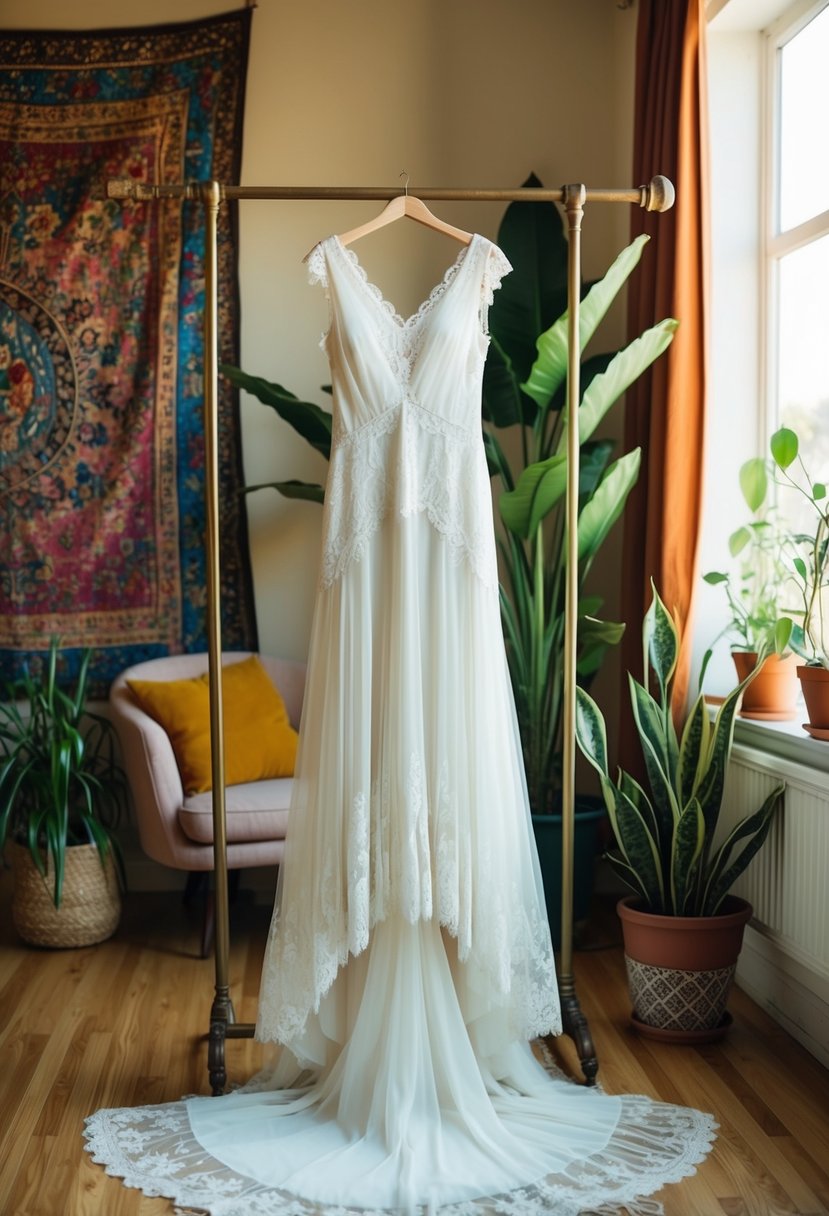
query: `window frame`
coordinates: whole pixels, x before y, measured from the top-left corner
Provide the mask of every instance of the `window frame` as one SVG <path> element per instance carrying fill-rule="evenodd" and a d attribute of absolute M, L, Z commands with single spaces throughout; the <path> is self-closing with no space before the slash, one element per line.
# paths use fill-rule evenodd
<path fill-rule="evenodd" d="M 828 0 L 798 0 L 786 8 L 764 33 L 761 124 L 761 229 L 760 308 L 765 357 L 760 359 L 760 408 L 758 422 L 758 435 L 761 451 L 767 451 L 770 436 L 781 424 L 778 365 L 780 317 L 780 263 L 785 256 L 829 234 L 829 208 L 786 230 L 780 228 L 780 194 L 782 143 L 782 49 L 829 5 Z"/>

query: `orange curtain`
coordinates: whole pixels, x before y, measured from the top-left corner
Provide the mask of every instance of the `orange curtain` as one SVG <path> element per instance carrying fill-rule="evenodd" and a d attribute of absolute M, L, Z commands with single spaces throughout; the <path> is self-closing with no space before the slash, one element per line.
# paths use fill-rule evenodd
<path fill-rule="evenodd" d="M 661 215 L 634 208 L 631 236 L 647 231 L 651 239 L 629 285 L 628 318 L 630 339 L 667 315 L 681 322 L 671 347 L 627 393 L 625 413 L 626 450 L 638 445 L 642 450 L 642 471 L 625 511 L 622 611 L 628 624 L 623 645 L 623 666 L 638 676 L 642 669 L 641 623 L 653 580 L 668 608 L 674 610 L 687 637 L 697 577 L 696 562 L 700 517 L 707 358 L 708 167 L 704 0 L 639 0 L 637 43 L 633 180 L 639 185 L 659 173 L 669 177 L 677 190 L 674 209 Z M 685 706 L 691 650 L 689 637 L 682 650 L 674 691 L 675 713 Z"/>

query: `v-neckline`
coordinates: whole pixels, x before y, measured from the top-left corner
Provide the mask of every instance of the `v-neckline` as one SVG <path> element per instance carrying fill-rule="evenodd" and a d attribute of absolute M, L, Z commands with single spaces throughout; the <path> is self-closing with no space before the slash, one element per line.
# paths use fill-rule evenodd
<path fill-rule="evenodd" d="M 342 254 L 370 295 L 379 305 L 396 327 L 402 332 L 415 327 L 456 279 L 472 250 L 482 238 L 477 233 L 473 233 L 470 241 L 460 249 L 454 261 L 448 266 L 441 279 L 433 288 L 414 313 L 405 318 L 398 312 L 393 303 L 386 298 L 380 288 L 370 280 L 356 253 L 349 247 L 344 245 L 337 234 L 333 235 L 329 238 L 337 250 Z"/>

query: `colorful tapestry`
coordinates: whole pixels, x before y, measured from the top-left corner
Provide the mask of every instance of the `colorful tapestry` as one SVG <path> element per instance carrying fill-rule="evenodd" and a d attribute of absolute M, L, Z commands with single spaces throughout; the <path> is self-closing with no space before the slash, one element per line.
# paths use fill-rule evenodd
<path fill-rule="evenodd" d="M 0 676 L 16 676 L 32 652 L 42 654 L 53 635 L 61 640 L 63 673 L 70 680 L 83 648 L 92 647 L 96 692 L 102 692 L 122 668 L 147 658 L 206 649 L 203 400 L 203 218 L 200 203 L 122 203 L 106 198 L 107 178 L 163 183 L 211 179 L 238 183 L 250 9 L 199 22 L 150 28 L 64 33 L 0 32 Z M 256 642 L 242 485 L 238 400 L 224 385 L 220 401 L 223 646 L 254 649 Z M 238 300 L 234 211 L 225 205 L 221 213 L 219 241 L 220 360 L 238 364 Z"/>

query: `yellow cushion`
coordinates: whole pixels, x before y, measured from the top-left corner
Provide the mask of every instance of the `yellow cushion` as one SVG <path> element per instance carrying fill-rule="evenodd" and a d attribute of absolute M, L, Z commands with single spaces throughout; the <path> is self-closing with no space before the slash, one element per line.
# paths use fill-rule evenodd
<path fill-rule="evenodd" d="M 293 775 L 298 736 L 290 724 L 284 702 L 258 658 L 252 656 L 242 661 L 223 666 L 223 717 L 225 752 L 225 784 L 231 785 L 271 778 L 287 777 Z M 163 727 L 170 737 L 186 794 L 206 792 L 212 788 L 208 677 L 206 673 L 198 677 L 171 681 L 127 680 L 128 684 L 140 707 Z"/>

